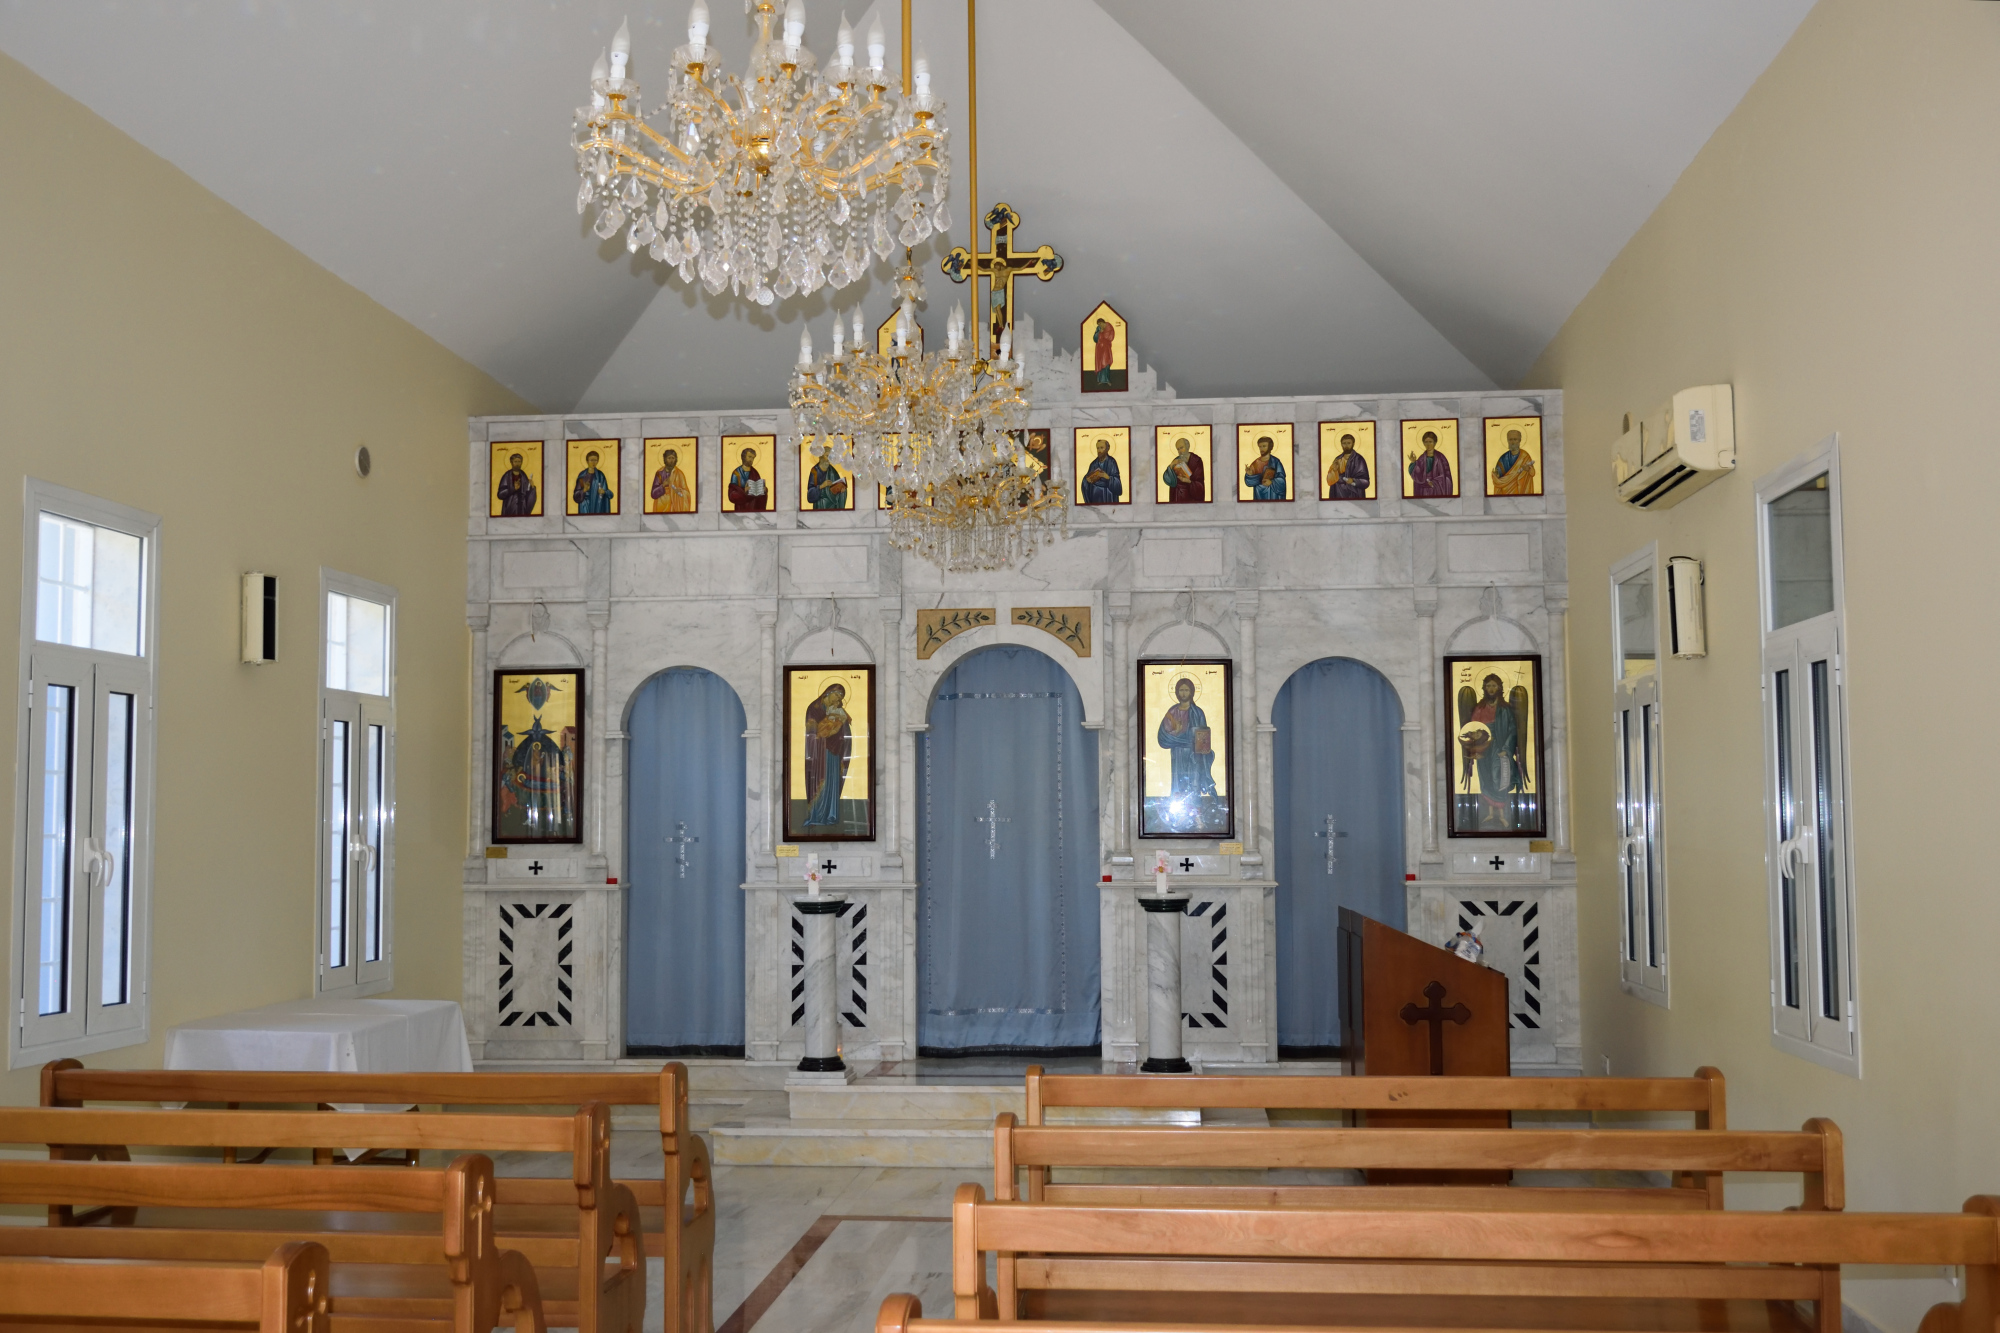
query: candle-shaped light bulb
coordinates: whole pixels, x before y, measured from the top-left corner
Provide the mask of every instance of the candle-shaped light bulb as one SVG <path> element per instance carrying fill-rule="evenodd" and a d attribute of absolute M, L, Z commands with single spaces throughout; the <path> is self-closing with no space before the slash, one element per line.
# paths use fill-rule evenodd
<path fill-rule="evenodd" d="M 872 22 L 867 35 L 867 46 L 870 70 L 880 71 L 884 68 L 886 49 L 886 36 L 879 13 Z"/>
<path fill-rule="evenodd" d="M 914 56 L 912 66 L 915 95 L 922 97 L 930 95 L 930 69 L 926 55 L 920 46 Z"/>
<path fill-rule="evenodd" d="M 837 359 L 844 355 L 843 335 L 844 329 L 840 317 L 836 314 L 832 322 L 832 357 Z"/>
<path fill-rule="evenodd" d="M 846 15 L 843 10 L 836 40 L 836 64 L 842 66 L 852 66 L 854 51 L 854 42 L 852 30 Z"/>
<path fill-rule="evenodd" d="M 607 56 L 602 50 L 592 65 L 591 76 L 593 84 L 605 81 L 609 75 Z"/>
<path fill-rule="evenodd" d="M 852 312 L 853 345 L 857 351 L 862 350 L 864 343 L 864 329 L 862 312 L 858 305 Z"/>
<path fill-rule="evenodd" d="M 802 0 L 791 0 L 785 11 L 783 30 L 783 42 L 789 48 L 797 48 L 802 42 L 806 22 L 804 9 Z"/>
<path fill-rule="evenodd" d="M 801 331 L 799 364 L 800 368 L 809 368 L 813 361 L 813 347 L 809 327 L 802 327 Z"/>
<path fill-rule="evenodd" d="M 690 11 L 688 28 L 689 44 L 698 55 L 705 46 L 705 40 L 710 28 L 709 12 L 705 0 L 695 0 Z"/>
<path fill-rule="evenodd" d="M 910 328 L 910 306 L 906 303 L 898 308 L 894 333 L 894 345 L 898 351 L 906 351 L 908 347 Z"/>
<path fill-rule="evenodd" d="M 1004 363 L 1011 360 L 1012 344 L 1012 330 L 1008 328 L 1002 332 L 999 347 L 999 360 Z"/>
<path fill-rule="evenodd" d="M 623 81 L 630 54 L 631 40 L 629 28 L 629 17 L 622 22 L 613 39 L 610 49 L 610 78 L 615 81 Z"/>

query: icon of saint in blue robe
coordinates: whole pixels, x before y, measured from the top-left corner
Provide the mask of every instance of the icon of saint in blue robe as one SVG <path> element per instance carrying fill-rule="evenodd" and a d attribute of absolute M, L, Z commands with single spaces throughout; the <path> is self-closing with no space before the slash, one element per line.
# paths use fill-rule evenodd
<path fill-rule="evenodd" d="M 607 515 L 611 513 L 613 492 L 602 470 L 598 467 L 599 455 L 594 451 L 586 455 L 586 466 L 578 473 L 573 490 L 573 497 L 579 515 Z"/>
<path fill-rule="evenodd" d="M 1274 446 L 1271 437 L 1265 436 L 1258 439 L 1259 454 L 1245 467 L 1244 484 L 1252 490 L 1252 498 L 1259 501 L 1288 499 L 1285 465 L 1271 453 Z"/>
<path fill-rule="evenodd" d="M 1194 702 L 1195 686 L 1191 679 L 1183 677 L 1175 683 L 1176 704 L 1163 715 L 1156 734 L 1157 743 L 1168 752 L 1171 768 L 1171 794 L 1175 805 L 1186 799 L 1217 795 L 1212 771 L 1215 758 L 1210 740 L 1211 734 L 1204 711 Z"/>
<path fill-rule="evenodd" d="M 1123 490 L 1122 477 L 1117 460 L 1110 455 L 1109 442 L 1099 441 L 1097 455 L 1089 463 L 1081 480 L 1083 502 L 1088 505 L 1106 505 L 1119 503 Z"/>

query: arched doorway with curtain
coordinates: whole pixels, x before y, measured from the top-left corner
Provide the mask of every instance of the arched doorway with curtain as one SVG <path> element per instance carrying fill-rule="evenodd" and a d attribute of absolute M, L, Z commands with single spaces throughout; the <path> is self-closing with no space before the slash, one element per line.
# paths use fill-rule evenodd
<path fill-rule="evenodd" d="M 1096 734 L 1084 729 L 1081 696 L 1062 666 L 1033 648 L 999 645 L 972 653 L 954 665 L 937 685 L 918 747 L 918 1046 L 926 1057 L 1010 1052 L 1095 1053 L 1100 1043 L 1098 760 Z"/>
<path fill-rule="evenodd" d="M 745 940 L 745 712 L 736 693 L 719 675 L 697 668 L 673 668 L 652 677 L 635 693 L 626 725 L 629 741 L 627 808 L 626 1049 L 627 1055 L 742 1055 L 744 1050 Z"/>
<path fill-rule="evenodd" d="M 1340 908 L 1349 908 L 1401 930 L 1406 926 L 1402 736 L 1403 709 L 1394 687 L 1374 668 L 1353 659 L 1333 657 L 1311 662 L 1295 671 L 1280 690 L 1273 705 L 1278 1044 L 1281 1056 L 1304 1057 L 1333 1055 L 1340 1041 L 1337 927 Z"/>

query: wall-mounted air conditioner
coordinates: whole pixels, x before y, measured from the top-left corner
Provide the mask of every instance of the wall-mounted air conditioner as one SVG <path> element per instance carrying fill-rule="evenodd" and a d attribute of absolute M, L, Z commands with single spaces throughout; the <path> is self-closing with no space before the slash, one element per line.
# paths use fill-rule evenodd
<path fill-rule="evenodd" d="M 1641 509 L 1669 508 L 1736 467 L 1732 385 L 1720 384 L 1677 391 L 1670 403 L 1627 431 L 1613 446 L 1613 475 L 1620 500 Z"/>

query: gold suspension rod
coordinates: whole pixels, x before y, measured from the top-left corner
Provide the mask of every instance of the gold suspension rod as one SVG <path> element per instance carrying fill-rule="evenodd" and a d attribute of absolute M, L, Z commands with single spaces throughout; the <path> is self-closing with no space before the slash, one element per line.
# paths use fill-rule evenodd
<path fill-rule="evenodd" d="M 980 216 L 977 205 L 978 191 L 978 154 L 976 56 L 976 0 L 967 0 L 967 9 L 969 181 L 969 219 L 970 247 L 974 260 L 971 278 L 971 292 L 975 308 L 973 316 L 980 328 L 986 331 L 982 338 L 988 345 L 985 351 L 980 350 L 982 335 L 975 333 L 975 355 L 982 359 L 990 359 L 990 331 L 985 309 L 979 305 L 979 274 L 978 269 Z"/>
<path fill-rule="evenodd" d="M 912 0 L 902 0 L 901 23 L 902 67 L 903 94 L 907 99 L 912 93 Z"/>

